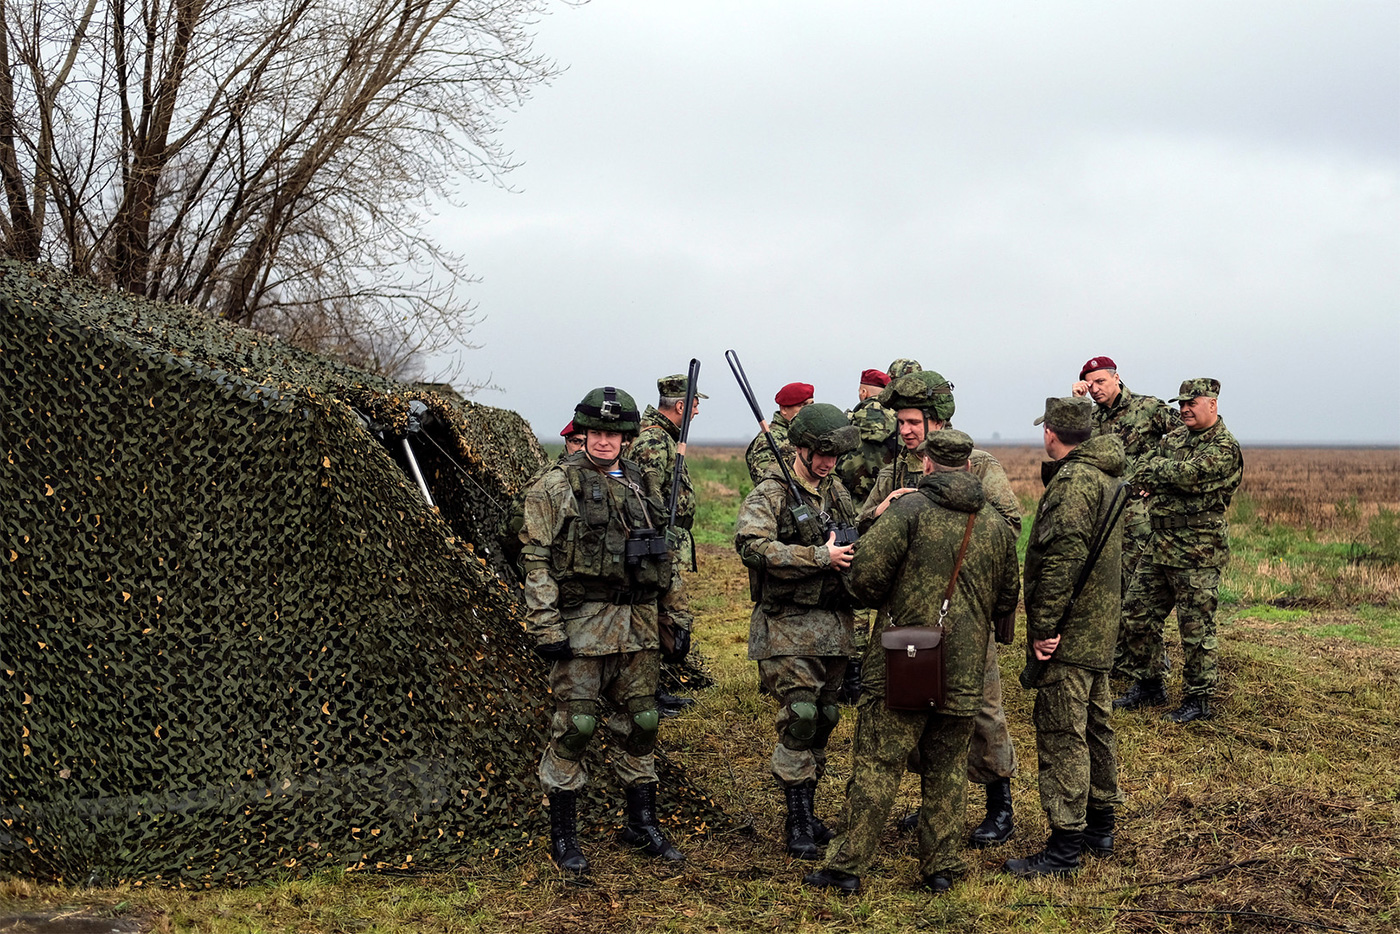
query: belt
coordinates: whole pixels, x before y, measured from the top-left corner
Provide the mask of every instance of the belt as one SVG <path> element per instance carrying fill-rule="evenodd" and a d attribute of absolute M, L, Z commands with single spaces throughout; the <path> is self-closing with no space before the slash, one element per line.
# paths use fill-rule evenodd
<path fill-rule="evenodd" d="M 614 605 L 635 605 L 653 603 L 658 599 L 658 594 L 654 591 L 636 591 L 623 589 L 613 590 L 605 590 L 589 588 L 583 593 L 583 600 L 591 602 L 602 602 Z"/>
<path fill-rule="evenodd" d="M 1211 526 L 1224 519 L 1224 512 L 1210 512 L 1187 515 L 1155 516 L 1150 518 L 1150 527 L 1154 530 L 1160 530 L 1189 527 L 1198 528 Z"/>

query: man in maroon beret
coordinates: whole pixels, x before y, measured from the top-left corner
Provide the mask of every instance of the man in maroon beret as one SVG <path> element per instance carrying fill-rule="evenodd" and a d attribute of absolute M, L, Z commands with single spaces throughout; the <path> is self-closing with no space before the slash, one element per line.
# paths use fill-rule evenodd
<path fill-rule="evenodd" d="M 585 438 L 584 432 L 575 428 L 572 419 L 559 434 L 564 440 L 564 449 L 560 456 L 563 457 L 583 449 Z"/>
<path fill-rule="evenodd" d="M 786 463 L 796 451 L 788 442 L 788 432 L 791 419 L 804 407 L 814 402 L 814 387 L 810 383 L 794 382 L 782 387 L 774 397 L 779 410 L 773 415 L 769 423 L 770 432 Z M 772 450 L 761 431 L 747 448 L 745 458 L 752 482 L 756 485 L 775 461 Z"/>
<path fill-rule="evenodd" d="M 1123 441 L 1128 466 L 1123 476 L 1131 476 L 1139 460 L 1155 452 L 1162 437 L 1182 424 L 1180 413 L 1156 397 L 1135 394 L 1123 383 L 1113 358 L 1101 355 L 1089 358 L 1081 368 L 1079 381 L 1072 385 L 1073 396 L 1090 396 L 1096 404 L 1093 415 L 1094 435 L 1115 434 Z M 1126 597 L 1137 563 L 1151 533 L 1145 498 L 1135 495 L 1130 497 L 1123 515 L 1123 537 L 1121 575 L 1121 593 Z M 1113 675 L 1121 677 L 1125 655 L 1126 628 L 1120 625 Z"/>

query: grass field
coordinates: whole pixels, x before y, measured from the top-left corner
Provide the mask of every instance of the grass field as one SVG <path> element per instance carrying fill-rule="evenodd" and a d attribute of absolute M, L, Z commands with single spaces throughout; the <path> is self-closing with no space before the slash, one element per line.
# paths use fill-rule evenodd
<path fill-rule="evenodd" d="M 690 858 L 679 870 L 638 859 L 605 838 L 583 840 L 595 868 L 590 886 L 568 884 L 537 846 L 441 874 L 410 876 L 327 873 L 234 889 L 64 888 L 11 879 L 0 886 L 0 931 L 40 930 L 15 918 L 111 919 L 99 930 L 370 932 L 850 931 L 973 930 L 981 932 L 1396 931 L 1400 926 L 1400 625 L 1400 451 L 1248 449 L 1245 483 L 1232 509 L 1232 560 L 1221 595 L 1222 690 L 1217 718 L 1182 728 L 1166 724 L 1157 712 L 1116 714 L 1125 804 L 1116 858 L 1092 862 L 1072 881 L 1015 882 L 996 871 L 1004 859 L 1038 850 L 1047 830 L 1037 800 L 1030 694 L 1015 684 L 1019 645 L 1002 649 L 1008 715 L 1022 764 L 1013 785 L 1018 835 L 1005 847 L 967 853 L 973 871 L 951 893 L 935 899 L 918 891 L 913 841 L 890 829 L 862 896 L 848 899 L 806 890 L 798 882 L 809 867 L 781 853 L 781 803 L 768 773 L 773 707 L 755 689 L 753 664 L 745 659 L 749 607 L 746 577 L 730 545 L 735 508 L 750 484 L 736 451 L 697 449 L 691 461 L 700 495 L 700 571 L 690 578 L 700 649 L 717 684 L 699 694 L 697 705 L 662 727 L 664 749 L 719 800 L 741 830 L 679 841 Z M 848 712 L 832 741 L 831 770 L 818 795 L 818 810 L 829 818 L 838 814 L 854 716 Z M 1039 494 L 1039 452 L 1028 448 L 995 448 L 1028 511 Z M 898 814 L 913 804 L 916 784 L 906 778 Z M 982 796 L 969 794 L 969 827 Z"/>

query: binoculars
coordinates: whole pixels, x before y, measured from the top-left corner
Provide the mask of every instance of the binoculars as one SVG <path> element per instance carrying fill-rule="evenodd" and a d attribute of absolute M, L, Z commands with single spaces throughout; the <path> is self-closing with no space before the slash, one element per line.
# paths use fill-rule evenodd
<path fill-rule="evenodd" d="M 625 543 L 626 564 L 633 565 L 639 564 L 644 558 L 667 555 L 671 548 L 666 535 L 655 529 L 646 528 L 633 530 L 629 535 Z"/>

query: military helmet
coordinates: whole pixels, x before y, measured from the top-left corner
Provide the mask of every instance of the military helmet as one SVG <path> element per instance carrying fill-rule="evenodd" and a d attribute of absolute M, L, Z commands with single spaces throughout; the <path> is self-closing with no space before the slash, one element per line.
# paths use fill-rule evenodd
<path fill-rule="evenodd" d="M 639 429 L 640 422 L 638 409 L 634 400 L 628 393 L 614 387 L 609 386 L 592 389 L 575 408 L 573 426 L 580 431 L 589 429 L 620 432 L 624 434 L 636 435 Z"/>
<path fill-rule="evenodd" d="M 836 406 L 826 403 L 815 403 L 805 407 L 795 415 L 789 426 L 788 441 L 795 447 L 806 448 L 815 453 L 827 455 L 840 455 L 854 450 L 859 444 L 859 430 L 850 424 L 845 414 Z"/>
<path fill-rule="evenodd" d="M 953 385 L 933 370 L 921 370 L 896 378 L 881 393 L 878 398 L 879 403 L 894 412 L 903 409 L 921 409 L 929 417 L 945 423 L 951 419 L 954 413 Z"/>

